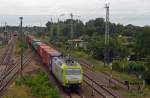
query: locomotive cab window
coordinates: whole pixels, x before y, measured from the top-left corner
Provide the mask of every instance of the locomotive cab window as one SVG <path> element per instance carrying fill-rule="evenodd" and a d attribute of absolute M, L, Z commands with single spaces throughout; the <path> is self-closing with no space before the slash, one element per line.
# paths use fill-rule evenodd
<path fill-rule="evenodd" d="M 81 70 L 79 69 L 66 69 L 66 75 L 80 75 L 81 74 Z"/>

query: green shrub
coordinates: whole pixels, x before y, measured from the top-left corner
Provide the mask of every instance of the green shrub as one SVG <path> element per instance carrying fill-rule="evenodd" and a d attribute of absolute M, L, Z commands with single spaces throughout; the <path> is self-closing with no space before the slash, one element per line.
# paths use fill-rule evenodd
<path fill-rule="evenodd" d="M 42 98 L 60 98 L 58 93 L 54 86 L 50 84 L 48 77 L 45 73 L 41 72 L 39 72 L 35 75 L 27 75 L 20 79 L 16 81 L 16 85 L 27 85 L 31 90 L 31 95 L 35 97 Z"/>
<path fill-rule="evenodd" d="M 137 61 L 128 61 L 128 62 L 116 60 L 117 61 L 113 61 L 113 70 L 115 70 L 121 72 L 123 71 L 132 73 L 141 74 L 143 73 L 145 69 L 144 64 L 143 62 Z"/>
<path fill-rule="evenodd" d="M 131 61 L 133 62 L 129 62 L 128 66 L 130 70 L 136 72 L 138 74 L 142 74 L 144 71 L 145 70 L 144 63 L 139 61 Z"/>
<path fill-rule="evenodd" d="M 118 72 L 127 71 L 128 65 L 126 61 L 121 61 L 123 60 L 119 61 L 121 60 L 114 60 L 112 66 L 113 66 L 113 70 L 120 71 Z"/>

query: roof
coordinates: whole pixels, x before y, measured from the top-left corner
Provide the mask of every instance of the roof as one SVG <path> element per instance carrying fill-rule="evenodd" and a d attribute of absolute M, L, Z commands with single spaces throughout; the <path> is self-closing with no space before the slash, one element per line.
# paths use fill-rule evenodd
<path fill-rule="evenodd" d="M 68 42 L 83 42 L 83 40 L 79 39 L 75 39 L 71 40 L 68 40 Z"/>
<path fill-rule="evenodd" d="M 50 54 L 52 56 L 60 56 L 62 54 L 56 50 L 52 48 L 48 48 L 50 49 L 43 49 Z"/>
<path fill-rule="evenodd" d="M 79 63 L 69 57 L 64 56 L 66 57 L 62 56 L 58 58 L 60 59 L 59 60 L 64 63 L 68 66 L 74 66 L 79 65 Z"/>
<path fill-rule="evenodd" d="M 49 48 L 51 48 L 45 44 L 46 45 L 39 45 L 40 47 L 44 49 Z"/>
<path fill-rule="evenodd" d="M 35 39 L 32 41 L 42 42 L 42 41 Z"/>

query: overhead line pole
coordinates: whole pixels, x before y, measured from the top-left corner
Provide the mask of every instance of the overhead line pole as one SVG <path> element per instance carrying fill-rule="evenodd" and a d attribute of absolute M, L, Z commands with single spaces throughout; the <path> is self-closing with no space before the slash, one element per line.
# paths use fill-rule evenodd
<path fill-rule="evenodd" d="M 24 44 L 23 43 L 23 36 L 22 27 L 22 23 L 23 17 L 19 17 L 20 21 L 20 27 L 21 39 L 21 44 Z M 23 64 L 23 46 L 21 45 L 21 67 L 20 72 L 22 78 L 22 76 Z"/>
<path fill-rule="evenodd" d="M 105 47 L 104 60 L 104 66 L 106 66 L 108 59 L 109 54 L 108 56 L 109 52 L 109 4 L 106 4 L 105 9 L 106 7 L 106 16 L 105 29 Z"/>
<path fill-rule="evenodd" d="M 53 36 L 53 19 L 51 17 L 51 22 L 50 35 L 50 41 Z"/>
<path fill-rule="evenodd" d="M 5 21 L 5 23 L 4 36 L 5 44 L 7 44 L 8 39 L 8 35 L 7 32 L 8 34 L 7 29 L 7 23 Z"/>
<path fill-rule="evenodd" d="M 73 14 L 72 13 L 70 14 L 71 18 L 71 38 L 72 40 L 74 36 L 73 27 Z"/>
<path fill-rule="evenodd" d="M 58 39 L 60 36 L 60 22 L 59 18 L 58 18 L 57 31 L 57 35 L 56 33 Z"/>

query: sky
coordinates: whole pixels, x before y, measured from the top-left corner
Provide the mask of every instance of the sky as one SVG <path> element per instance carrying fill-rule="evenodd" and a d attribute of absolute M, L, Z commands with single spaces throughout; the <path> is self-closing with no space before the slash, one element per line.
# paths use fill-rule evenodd
<path fill-rule="evenodd" d="M 52 18 L 56 21 L 57 21 L 58 17 L 62 20 L 69 18 L 69 14 L 72 13 L 78 16 L 74 16 L 74 18 L 80 19 L 84 21 L 88 21 L 90 19 L 94 19 L 99 17 L 104 18 L 105 18 L 105 4 L 109 2 L 110 8 L 110 21 L 116 23 L 125 24 L 123 25 L 132 24 L 142 26 L 146 25 L 150 25 L 150 20 L 149 22 L 150 14 L 150 0 L 0 0 L 0 5 L 1 3 L 0 10 L 0 25 L 4 25 L 5 21 L 9 25 L 19 25 L 19 16 L 23 16 L 24 20 L 23 18 L 24 25 L 33 26 L 33 25 L 44 26 L 46 22 Z M 60 16 L 61 14 L 65 14 L 65 16 Z"/>

